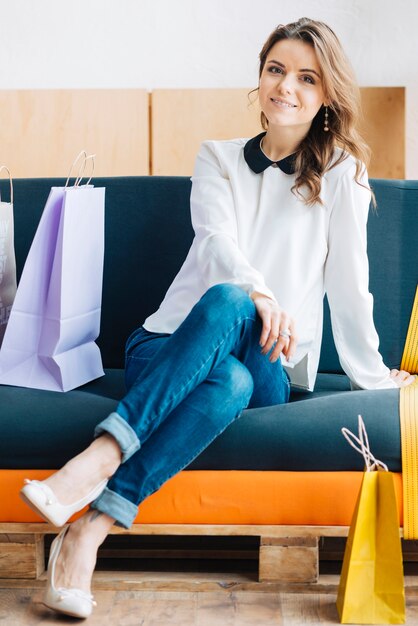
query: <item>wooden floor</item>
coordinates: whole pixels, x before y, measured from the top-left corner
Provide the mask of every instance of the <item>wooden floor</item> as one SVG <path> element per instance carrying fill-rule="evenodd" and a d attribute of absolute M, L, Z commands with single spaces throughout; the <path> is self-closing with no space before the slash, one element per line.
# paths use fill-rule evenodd
<path fill-rule="evenodd" d="M 335 594 L 317 594 L 238 592 L 180 592 L 96 591 L 95 595 L 98 605 L 91 617 L 85 622 L 57 615 L 42 605 L 42 589 L 0 589 L 0 624 L 6 626 L 49 626 L 67 624 L 86 623 L 90 626 L 276 626 L 327 625 L 339 623 L 335 603 Z M 407 624 L 413 626 L 418 624 L 418 598 L 412 596 L 407 603 Z"/>
<path fill-rule="evenodd" d="M 93 592 L 98 605 L 93 614 L 86 622 L 58 615 L 44 606 L 42 600 L 46 579 L 45 571 L 36 580 L 0 579 L 0 626 L 38 626 L 85 623 L 89 626 L 293 626 L 339 623 L 336 607 L 336 598 L 344 539 L 335 538 L 323 541 L 320 552 L 319 580 L 311 584 L 266 582 L 258 582 L 258 561 L 257 542 L 252 538 L 213 538 L 209 540 L 185 538 L 150 538 L 141 540 L 115 537 L 102 549 L 93 580 Z M 418 626 L 418 564 L 415 545 L 411 541 L 403 551 L 409 562 L 405 563 L 405 580 L 407 603 L 407 625 Z M 45 549 L 46 558 L 52 537 L 47 537 Z M 189 551 L 183 551 L 187 542 Z M 407 558 L 407 550 L 413 551 Z M 128 553 L 130 558 L 121 558 Z"/>

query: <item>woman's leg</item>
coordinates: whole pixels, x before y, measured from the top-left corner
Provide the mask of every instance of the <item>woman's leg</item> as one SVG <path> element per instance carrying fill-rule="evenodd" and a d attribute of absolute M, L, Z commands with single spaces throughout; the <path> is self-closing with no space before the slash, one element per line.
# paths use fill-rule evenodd
<path fill-rule="evenodd" d="M 138 452 L 119 468 L 114 486 L 104 498 L 92 504 L 92 509 L 72 524 L 65 538 L 57 561 L 55 583 L 57 587 L 78 588 L 90 593 L 90 583 L 96 561 L 97 551 L 116 520 L 111 515 L 114 504 L 123 501 L 123 517 L 118 506 L 118 523 L 129 527 L 137 513 L 137 506 L 132 503 L 143 499 L 186 465 L 235 419 L 239 416 L 249 401 L 253 390 L 252 377 L 244 366 L 232 354 L 216 367 L 202 384 L 177 408 Z M 133 499 L 124 501 L 124 496 Z"/>
<path fill-rule="evenodd" d="M 239 351 L 248 344 L 247 336 L 252 334 L 254 325 L 258 319 L 254 304 L 247 294 L 240 288 L 229 284 L 219 284 L 209 289 L 202 297 L 176 331 L 168 337 L 162 348 L 154 356 L 132 385 L 129 391 L 112 414 L 97 426 L 95 432 L 96 436 L 106 432 L 114 436 L 121 448 L 124 462 L 138 450 L 171 412 L 177 406 L 202 382 L 206 379 L 211 371 L 229 355 Z"/>
<path fill-rule="evenodd" d="M 166 338 L 162 347 L 152 358 L 133 383 L 128 393 L 118 406 L 117 410 L 96 427 L 96 440 L 84 451 L 46 481 L 63 504 L 71 502 L 84 495 L 102 479 L 111 475 L 115 472 L 121 461 L 125 461 L 140 448 L 164 420 L 209 374 L 225 357 L 232 353 L 247 366 L 255 381 L 255 389 L 251 407 L 286 402 L 288 398 L 288 387 L 280 360 L 271 365 L 266 355 L 262 355 L 258 342 L 262 326 L 253 302 L 243 290 L 231 284 L 219 284 L 209 289 L 203 296 L 177 330 Z"/>
<path fill-rule="evenodd" d="M 135 453 L 174 408 L 198 386 L 209 374 L 238 344 L 252 326 L 257 316 L 253 302 L 243 290 L 233 285 L 221 284 L 213 287 L 206 292 L 177 330 L 171 335 L 166 335 L 163 347 L 150 359 L 148 364 L 131 384 L 129 391 L 113 413 L 96 427 L 95 433 L 96 439 L 87 449 L 70 461 L 60 470 L 45 481 L 62 504 L 68 504 L 82 497 L 103 479 L 113 474 L 119 465 Z M 141 341 L 140 354 L 147 354 L 147 346 Z M 128 361 L 130 347 L 135 353 L 135 337 L 128 350 Z"/>
<path fill-rule="evenodd" d="M 79 589 L 91 594 L 91 581 L 96 563 L 98 549 L 105 539 L 115 522 L 113 518 L 93 510 L 89 510 L 69 526 L 56 562 L 54 581 L 56 588 Z"/>
<path fill-rule="evenodd" d="M 99 510 L 116 519 L 118 524 L 127 528 L 131 526 L 138 512 L 138 504 L 151 494 L 159 489 L 166 481 L 185 467 L 197 456 L 239 416 L 249 403 L 253 390 L 252 378 L 246 367 L 233 356 L 229 355 L 213 369 L 205 380 L 188 395 L 170 414 L 153 434 L 134 455 L 121 465 L 99 497 L 91 504 L 92 508 Z"/>
<path fill-rule="evenodd" d="M 224 430 L 233 418 L 233 412 L 228 405 L 228 400 L 239 400 L 241 393 L 228 393 L 222 386 L 222 377 L 227 385 L 227 374 L 216 365 L 202 382 L 167 415 L 158 420 L 159 426 L 152 425 L 152 437 L 147 433 L 139 450 L 122 464 L 104 491 L 91 506 L 117 519 L 117 523 L 129 528 L 137 514 L 137 505 L 172 476 L 185 467 Z M 222 341 L 231 346 L 231 333 L 235 335 L 232 353 L 220 363 L 225 363 L 231 358 L 243 364 L 253 380 L 253 390 L 250 406 L 265 406 L 287 402 L 289 397 L 289 382 L 280 362 L 270 363 L 266 355 L 261 354 L 259 343 L 261 332 L 261 321 L 250 298 L 240 289 L 230 285 L 218 285 L 207 292 L 198 304 L 203 305 L 206 319 L 215 318 L 212 333 L 218 346 Z M 171 337 L 166 335 L 153 340 L 153 334 L 143 330 L 138 333 L 139 346 L 135 345 L 135 335 L 128 346 L 127 359 L 127 381 L 131 388 L 127 395 L 132 403 L 148 376 L 153 377 L 153 372 L 160 374 L 162 364 L 166 361 L 171 362 L 175 332 Z M 181 380 L 180 387 L 186 386 L 196 373 L 196 368 L 190 363 L 188 376 L 184 376 L 181 366 L 175 373 Z M 162 373 L 155 385 L 169 385 L 176 359 L 174 359 L 171 368 L 166 364 L 166 374 Z M 194 355 L 194 360 L 206 363 L 214 357 L 208 355 L 202 338 L 198 354 Z M 126 397 L 116 411 L 121 414 L 134 411 L 134 405 L 126 402 Z M 177 352 L 179 361 L 185 350 L 179 347 Z M 212 396 L 214 382 L 219 391 Z M 141 407 L 141 401 L 137 399 L 136 406 Z M 148 345 L 143 345 L 148 336 Z"/>
<path fill-rule="evenodd" d="M 67 551 L 67 559 L 62 561 L 60 556 L 57 564 L 66 562 L 67 580 L 71 580 L 72 586 L 78 586 L 88 591 L 87 583 L 94 567 L 96 551 L 115 521 L 121 525 L 130 526 L 137 512 L 136 504 L 158 489 L 166 480 L 186 466 L 221 432 L 239 415 L 251 399 L 251 406 L 263 406 L 287 401 L 289 393 L 287 381 L 279 361 L 273 364 L 262 354 L 258 343 L 261 332 L 261 321 L 251 314 L 255 309 L 252 302 L 245 293 L 219 286 L 211 291 L 211 295 L 216 295 L 219 308 L 223 309 L 222 302 L 226 298 L 231 306 L 235 306 L 238 319 L 242 315 L 235 299 L 244 300 L 245 308 L 250 302 L 250 315 L 246 317 L 256 322 L 242 333 L 234 351 L 248 366 L 243 365 L 232 355 L 215 367 L 206 379 L 191 392 L 170 414 L 169 419 L 163 421 L 150 440 L 142 445 L 141 449 L 122 465 L 109 484 L 109 490 L 91 506 L 98 511 L 90 512 L 74 523 L 63 544 L 63 557 Z M 128 349 L 127 376 L 127 386 L 134 386 L 153 362 L 157 365 L 160 357 L 164 357 L 162 349 L 170 335 L 144 334 L 148 336 L 148 345 L 143 340 L 140 351 L 135 350 L 135 336 Z M 89 553 L 88 567 L 84 566 L 84 580 L 79 579 L 77 564 Z M 255 389 L 253 379 L 258 383 Z M 115 517 L 111 515 L 114 509 Z"/>

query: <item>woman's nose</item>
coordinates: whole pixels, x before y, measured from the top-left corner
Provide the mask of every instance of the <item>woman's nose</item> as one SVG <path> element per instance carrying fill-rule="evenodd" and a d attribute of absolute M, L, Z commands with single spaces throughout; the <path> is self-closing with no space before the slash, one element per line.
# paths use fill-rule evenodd
<path fill-rule="evenodd" d="M 293 78 L 289 75 L 284 75 L 279 83 L 279 90 L 289 93 L 293 90 L 294 87 L 293 82 Z"/>

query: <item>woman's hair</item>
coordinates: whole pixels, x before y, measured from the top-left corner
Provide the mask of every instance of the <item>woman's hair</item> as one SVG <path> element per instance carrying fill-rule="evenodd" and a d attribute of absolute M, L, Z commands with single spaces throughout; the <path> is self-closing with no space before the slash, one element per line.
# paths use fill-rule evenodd
<path fill-rule="evenodd" d="M 324 97 L 328 104 L 328 132 L 324 132 L 325 107 L 321 107 L 312 122 L 309 132 L 300 145 L 295 157 L 296 180 L 292 190 L 302 197 L 307 205 L 312 205 L 316 202 L 320 202 L 321 178 L 324 172 L 346 159 L 349 152 L 356 160 L 356 168 L 355 179 L 358 184 L 364 165 L 367 167 L 370 159 L 370 149 L 359 133 L 357 127 L 361 115 L 360 92 L 352 67 L 335 33 L 325 23 L 307 18 L 302 18 L 295 22 L 285 25 L 280 25 L 270 34 L 259 55 L 260 60 L 259 77 L 261 77 L 269 52 L 276 43 L 284 39 L 301 40 L 314 48 L 323 78 Z M 337 145 L 342 151 L 338 159 L 333 162 L 334 149 Z M 262 111 L 261 124 L 264 129 L 268 129 L 268 120 Z M 306 197 L 300 192 L 300 188 L 305 185 L 309 191 Z"/>

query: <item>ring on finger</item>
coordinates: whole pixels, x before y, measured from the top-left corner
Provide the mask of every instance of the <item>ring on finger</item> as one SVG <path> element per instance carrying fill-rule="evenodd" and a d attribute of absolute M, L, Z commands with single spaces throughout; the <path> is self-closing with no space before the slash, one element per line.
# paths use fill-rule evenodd
<path fill-rule="evenodd" d="M 291 336 L 291 334 L 289 330 L 287 329 L 284 330 L 279 332 L 279 336 L 286 337 L 286 338 L 290 338 Z"/>

